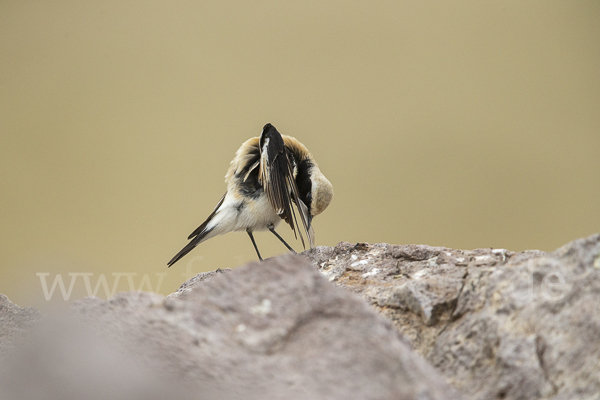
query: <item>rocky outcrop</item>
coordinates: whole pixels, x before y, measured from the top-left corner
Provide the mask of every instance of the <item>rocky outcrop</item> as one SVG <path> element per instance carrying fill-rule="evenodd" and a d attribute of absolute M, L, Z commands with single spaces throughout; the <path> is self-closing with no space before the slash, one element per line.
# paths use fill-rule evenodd
<path fill-rule="evenodd" d="M 41 323 L 31 334 L 29 326 L 41 318 L 36 310 L 19 308 L 0 296 L 0 394 L 0 398 L 23 399 L 35 398 L 62 399 L 82 398 L 81 393 L 94 392 L 84 398 L 145 399 L 163 398 L 292 399 L 452 399 L 461 397 L 468 399 L 598 399 L 600 376 L 600 234 L 575 241 L 551 253 L 532 251 L 516 253 L 502 249 L 458 250 L 420 245 L 352 244 L 343 242 L 334 247 L 317 247 L 298 256 L 284 256 L 230 270 L 219 270 L 200 274 L 183 284 L 178 291 L 166 297 L 150 293 L 121 293 L 108 301 L 90 297 L 73 304 L 70 322 Z M 12 348 L 19 337 L 25 344 Z M 64 390 L 42 390 L 49 385 Z"/>
<path fill-rule="evenodd" d="M 418 245 L 358 244 L 340 243 L 334 248 L 322 247 L 311 250 L 306 255 L 332 283 L 358 294 L 389 320 L 418 353 L 425 357 L 468 399 L 598 399 L 600 391 L 600 242 L 600 234 L 577 240 L 551 253 L 532 251 L 516 253 L 501 249 L 482 249 L 467 251 Z"/>
<path fill-rule="evenodd" d="M 122 293 L 107 301 L 92 297 L 73 304 L 71 316 L 117 347 L 118 353 L 126 354 L 143 365 L 155 365 L 154 370 L 169 371 L 202 398 L 257 399 L 458 399 L 459 395 L 423 358 L 415 353 L 389 322 L 380 316 L 366 303 L 354 295 L 329 283 L 313 265 L 301 257 L 288 255 L 260 263 L 253 263 L 235 270 L 203 274 L 183 286 L 181 291 L 168 298 L 150 293 Z"/>

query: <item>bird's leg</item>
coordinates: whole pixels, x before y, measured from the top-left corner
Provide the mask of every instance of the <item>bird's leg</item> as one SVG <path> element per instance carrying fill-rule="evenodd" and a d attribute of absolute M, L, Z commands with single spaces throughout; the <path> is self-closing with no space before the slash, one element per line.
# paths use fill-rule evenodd
<path fill-rule="evenodd" d="M 263 260 L 260 254 L 258 249 L 254 238 L 252 233 L 248 228 L 246 231 L 248 234 L 256 251 L 257 254 L 260 261 L 264 261 Z"/>
<path fill-rule="evenodd" d="M 268 226 L 268 229 L 285 245 L 292 253 L 297 254 L 295 250 L 288 245 L 285 241 L 275 230 L 273 225 L 272 224 Z"/>

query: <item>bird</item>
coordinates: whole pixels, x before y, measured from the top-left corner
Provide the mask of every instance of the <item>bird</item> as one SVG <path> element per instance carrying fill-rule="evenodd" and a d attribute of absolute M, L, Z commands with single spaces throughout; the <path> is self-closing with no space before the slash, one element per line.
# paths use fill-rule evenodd
<path fill-rule="evenodd" d="M 260 137 L 253 137 L 244 142 L 237 151 L 225 176 L 227 190 L 206 220 L 188 236 L 189 242 L 166 264 L 170 267 L 201 243 L 216 236 L 235 231 L 246 231 L 261 262 L 263 260 L 257 246 L 253 232 L 269 230 L 294 254 L 293 248 L 274 230 L 282 220 L 290 226 L 296 238 L 299 234 L 304 249 L 306 247 L 302 231 L 306 235 L 310 248 L 314 248 L 314 232 L 311 220 L 327 208 L 333 197 L 333 188 L 331 183 L 322 173 L 313 157 L 306 147 L 294 137 L 282 135 L 272 124 L 268 123 L 263 127 Z"/>

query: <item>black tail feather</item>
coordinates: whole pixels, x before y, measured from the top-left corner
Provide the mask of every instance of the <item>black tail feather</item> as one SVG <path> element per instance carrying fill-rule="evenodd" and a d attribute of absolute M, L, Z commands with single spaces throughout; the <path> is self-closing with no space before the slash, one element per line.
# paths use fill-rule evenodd
<path fill-rule="evenodd" d="M 222 197 L 213 211 L 205 221 L 188 236 L 188 240 L 189 240 L 203 232 L 208 224 L 216 214 L 219 209 L 223 203 L 226 195 L 226 192 Z"/>
<path fill-rule="evenodd" d="M 199 233 L 180 251 L 167 263 L 168 267 L 172 266 L 176 262 L 182 258 L 186 255 L 198 245 L 202 240 L 212 229 L 206 230 Z"/>
<path fill-rule="evenodd" d="M 179 260 L 196 247 L 202 240 L 214 227 L 207 230 L 208 223 L 213 219 L 216 214 L 223 203 L 225 198 L 226 194 L 224 194 L 213 211 L 205 221 L 188 236 L 188 240 L 192 240 L 188 244 L 167 263 L 168 267 L 169 267 Z"/>

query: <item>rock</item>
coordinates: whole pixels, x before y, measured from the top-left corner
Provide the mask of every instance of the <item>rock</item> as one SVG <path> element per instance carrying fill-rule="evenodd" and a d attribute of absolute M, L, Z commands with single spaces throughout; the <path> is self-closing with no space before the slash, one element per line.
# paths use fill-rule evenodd
<path fill-rule="evenodd" d="M 389 322 L 379 316 L 363 301 L 351 294 L 328 283 L 313 265 L 296 256 L 290 255 L 250 264 L 227 273 L 205 275 L 184 286 L 187 290 L 168 298 L 153 294 L 122 293 L 109 301 L 86 299 L 73 305 L 73 314 L 79 319 L 103 332 L 105 336 L 117 342 L 137 359 L 161 360 L 165 368 L 194 385 L 226 399 L 453 399 L 460 398 L 431 366 L 411 350 Z"/>
<path fill-rule="evenodd" d="M 0 363 L 0 398 L 15 400 L 105 400 L 159 400 L 171 398 L 184 400 L 198 398 L 170 373 L 167 369 L 159 371 L 157 362 L 138 362 L 113 346 L 107 339 L 100 336 L 88 327 L 69 319 L 53 317 L 45 319 L 31 329 L 23 339 L 21 344 L 3 356 Z"/>
<path fill-rule="evenodd" d="M 468 251 L 421 245 L 398 245 L 343 242 L 334 247 L 317 247 L 299 256 L 284 256 L 230 270 L 219 270 L 197 275 L 168 297 L 150 293 L 121 293 L 107 301 L 96 298 L 81 299 L 72 306 L 71 315 L 77 322 L 43 321 L 37 309 L 17 307 L 0 294 L 0 399 L 155 398 L 310 399 L 459 399 L 454 387 L 467 399 L 599 399 L 600 376 L 600 233 L 568 244 L 551 253 L 532 250 L 516 253 L 503 249 L 479 249 Z"/>
<path fill-rule="evenodd" d="M 41 316 L 38 310 L 33 307 L 22 308 L 12 303 L 7 296 L 0 294 L 0 357 L 13 347 L 15 343 L 28 329 L 36 321 L 40 320 Z"/>
<path fill-rule="evenodd" d="M 597 399 L 600 392 L 600 269 L 600 233 L 571 243 L 551 253 L 532 251 L 515 253 L 502 249 L 479 249 L 471 251 L 416 245 L 360 244 L 340 243 L 334 248 L 316 248 L 303 253 L 330 281 L 361 296 L 391 322 L 416 351 L 433 363 L 449 382 L 469 399 Z"/>
<path fill-rule="evenodd" d="M 203 282 L 213 277 L 217 274 L 233 271 L 231 268 L 219 269 L 218 270 L 212 271 L 199 273 L 182 284 L 179 289 L 175 292 L 167 296 L 169 298 L 178 297 L 192 290 L 197 286 Z"/>

